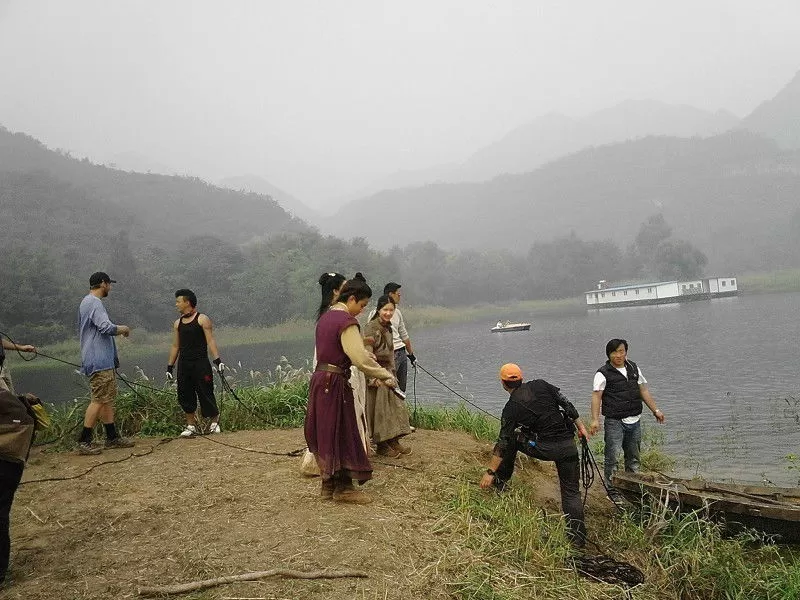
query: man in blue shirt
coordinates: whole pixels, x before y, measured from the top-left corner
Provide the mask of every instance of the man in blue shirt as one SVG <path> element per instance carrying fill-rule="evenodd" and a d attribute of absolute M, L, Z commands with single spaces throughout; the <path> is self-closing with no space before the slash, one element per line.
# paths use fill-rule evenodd
<path fill-rule="evenodd" d="M 105 448 L 133 447 L 134 442 L 119 436 L 114 423 L 114 403 L 117 393 L 115 370 L 119 365 L 114 336 L 120 335 L 127 337 L 130 333 L 129 327 L 112 323 L 100 298 L 107 297 L 114 282 L 105 272 L 96 272 L 90 276 L 90 291 L 83 299 L 79 308 L 79 333 L 82 361 L 81 372 L 90 378 L 91 399 L 84 418 L 84 426 L 79 439 L 78 450 L 79 454 L 99 454 L 102 448 L 92 445 L 93 431 L 98 418 L 103 422 L 106 435 Z"/>

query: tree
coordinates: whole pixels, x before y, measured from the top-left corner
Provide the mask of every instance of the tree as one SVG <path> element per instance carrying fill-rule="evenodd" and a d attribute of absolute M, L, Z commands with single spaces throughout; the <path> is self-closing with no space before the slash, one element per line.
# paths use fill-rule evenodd
<path fill-rule="evenodd" d="M 669 240 L 661 243 L 656 250 L 653 265 L 658 276 L 663 279 L 672 280 L 684 280 L 698 278 L 702 273 L 703 268 L 707 262 L 705 254 L 688 242 L 683 240 Z"/>

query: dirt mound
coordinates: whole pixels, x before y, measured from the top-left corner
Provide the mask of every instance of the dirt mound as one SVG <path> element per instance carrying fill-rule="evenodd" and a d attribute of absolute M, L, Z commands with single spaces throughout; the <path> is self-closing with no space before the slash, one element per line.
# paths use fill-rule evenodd
<path fill-rule="evenodd" d="M 466 478 L 477 483 L 492 447 L 463 433 L 418 431 L 407 440 L 414 453 L 397 461 L 376 457 L 374 479 L 364 487 L 376 500 L 368 506 L 345 505 L 319 500 L 319 478 L 308 479 L 299 474 L 301 458 L 282 455 L 305 447 L 301 429 L 226 433 L 208 438 L 168 440 L 139 439 L 132 459 L 101 465 L 77 479 L 28 483 L 20 487 L 12 511 L 12 549 L 11 586 L 0 593 L 0 597 L 30 599 L 135 598 L 139 587 L 171 584 L 276 568 L 315 571 L 321 569 L 364 571 L 368 579 L 309 580 L 267 579 L 262 581 L 230 584 L 187 596 L 193 598 L 449 598 L 439 563 L 448 540 L 434 525 L 442 515 L 443 499 Z M 61 453 L 34 453 L 22 481 L 78 475 L 101 462 L 129 457 L 130 449 L 118 449 L 87 457 Z M 558 511 L 558 484 L 551 464 L 531 462 L 521 475 L 536 486 L 536 496 L 550 509 Z M 259 451 L 248 452 L 221 443 Z"/>

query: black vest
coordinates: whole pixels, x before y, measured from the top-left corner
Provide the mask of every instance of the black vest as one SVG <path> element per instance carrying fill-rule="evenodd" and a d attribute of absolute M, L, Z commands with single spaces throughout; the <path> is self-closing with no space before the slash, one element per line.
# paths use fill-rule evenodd
<path fill-rule="evenodd" d="M 638 367 L 634 362 L 626 360 L 627 378 L 608 361 L 597 372 L 602 373 L 606 379 L 606 386 L 603 392 L 601 411 L 604 417 L 619 419 L 638 415 L 642 413 L 642 399 L 638 383 L 639 373 Z"/>

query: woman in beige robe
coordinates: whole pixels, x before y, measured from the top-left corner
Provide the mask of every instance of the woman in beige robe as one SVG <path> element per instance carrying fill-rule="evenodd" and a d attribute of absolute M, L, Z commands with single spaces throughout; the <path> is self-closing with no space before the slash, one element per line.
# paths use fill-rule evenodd
<path fill-rule="evenodd" d="M 377 454 L 396 458 L 411 452 L 411 448 L 400 443 L 400 438 L 411 433 L 408 411 L 405 402 L 395 394 L 378 379 L 367 379 L 366 408 L 367 424 L 372 440 L 377 446 Z M 391 326 L 391 318 L 394 313 L 395 305 L 387 295 L 379 297 L 375 314 L 364 328 L 363 335 L 365 348 L 375 356 L 375 360 L 383 367 L 393 373 L 395 368 Z"/>

